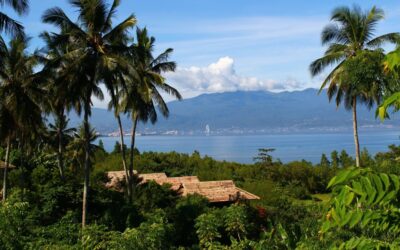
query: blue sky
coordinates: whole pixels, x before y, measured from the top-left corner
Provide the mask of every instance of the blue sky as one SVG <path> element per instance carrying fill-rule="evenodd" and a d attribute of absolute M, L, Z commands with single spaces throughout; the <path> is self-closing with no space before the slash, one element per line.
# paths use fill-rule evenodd
<path fill-rule="evenodd" d="M 381 34 L 389 32 L 400 31 L 400 1 L 371 1 L 361 0 L 357 1 L 309 0 L 305 1 L 291 0 L 272 1 L 262 0 L 140 0 L 123 0 L 117 16 L 121 20 L 131 13 L 135 13 L 140 27 L 147 26 L 151 34 L 157 38 L 157 52 L 159 52 L 171 46 L 175 50 L 172 59 L 176 61 L 179 67 L 176 73 L 167 75 L 168 80 L 182 92 L 185 97 L 190 97 L 203 93 L 242 90 L 270 90 L 275 91 L 301 89 L 309 87 L 318 87 L 321 78 L 312 79 L 308 71 L 308 66 L 311 61 L 322 55 L 324 49 L 320 44 L 320 33 L 323 27 L 328 24 L 331 11 L 337 6 L 357 4 L 364 9 L 376 5 L 385 11 L 387 17 L 379 25 L 376 33 Z M 42 24 L 40 18 L 45 9 L 56 6 L 63 8 L 69 15 L 74 16 L 74 11 L 65 0 L 31 0 L 31 9 L 29 15 L 18 18 L 26 27 L 27 33 L 34 37 L 44 30 L 55 30 L 50 26 Z M 32 48 L 41 46 L 40 39 L 33 39 Z"/>

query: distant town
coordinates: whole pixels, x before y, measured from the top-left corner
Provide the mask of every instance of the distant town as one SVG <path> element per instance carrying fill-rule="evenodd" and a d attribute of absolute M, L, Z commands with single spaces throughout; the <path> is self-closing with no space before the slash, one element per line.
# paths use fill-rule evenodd
<path fill-rule="evenodd" d="M 204 129 L 182 130 L 158 130 L 146 127 L 141 131 L 134 134 L 137 136 L 197 136 L 234 135 L 251 135 L 274 134 L 299 133 L 334 133 L 347 132 L 351 131 L 351 127 L 347 126 L 335 127 L 306 127 L 296 126 L 288 127 L 270 128 L 258 129 L 236 128 L 238 127 L 210 129 L 210 125 L 207 124 Z M 390 130 L 398 130 L 398 127 L 390 124 L 380 124 L 376 125 L 364 125 L 359 127 L 360 131 Z M 98 135 L 105 137 L 119 137 L 119 132 L 120 131 L 116 130 L 111 132 L 99 132 Z M 131 136 L 131 131 L 124 131 L 124 136 Z"/>

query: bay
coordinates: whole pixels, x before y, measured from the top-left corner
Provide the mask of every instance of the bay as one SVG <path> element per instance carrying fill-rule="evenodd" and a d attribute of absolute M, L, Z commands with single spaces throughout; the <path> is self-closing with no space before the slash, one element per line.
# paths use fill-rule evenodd
<path fill-rule="evenodd" d="M 274 158 L 278 158 L 285 163 L 292 161 L 304 159 L 317 164 L 320 160 L 322 153 L 326 153 L 329 158 L 331 152 L 334 150 L 340 151 L 344 149 L 351 155 L 354 156 L 354 146 L 353 135 L 351 132 L 345 133 L 277 134 L 253 135 L 230 135 L 222 136 L 218 135 L 202 136 L 137 136 L 136 145 L 140 152 L 146 151 L 165 152 L 173 151 L 192 154 L 195 150 L 199 151 L 202 156 L 207 155 L 219 160 L 223 160 L 244 163 L 253 163 L 253 156 L 256 156 L 259 148 L 276 148 L 272 154 Z M 388 151 L 388 145 L 393 144 L 399 145 L 399 131 L 370 131 L 366 132 L 360 132 L 360 144 L 361 148 L 366 148 L 373 155 L 378 152 Z M 100 137 L 104 144 L 105 149 L 109 152 L 113 150 L 115 143 L 120 138 L 116 137 Z M 125 144 L 130 145 L 130 137 L 125 137 Z"/>

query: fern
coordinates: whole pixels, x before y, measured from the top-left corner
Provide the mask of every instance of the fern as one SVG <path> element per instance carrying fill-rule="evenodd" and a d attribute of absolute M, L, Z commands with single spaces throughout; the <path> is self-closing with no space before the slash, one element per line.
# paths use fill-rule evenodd
<path fill-rule="evenodd" d="M 400 217 L 399 200 L 400 180 L 398 176 L 390 174 L 380 173 L 376 173 L 369 169 L 351 168 L 341 172 L 330 181 L 328 187 L 332 188 L 333 195 L 330 208 L 320 231 L 322 239 L 327 234 L 331 233 L 335 230 L 352 230 L 356 232 L 361 232 L 373 236 L 354 237 L 340 245 L 338 249 L 397 249 L 400 247 L 399 242 L 390 242 L 399 236 L 400 232 Z"/>

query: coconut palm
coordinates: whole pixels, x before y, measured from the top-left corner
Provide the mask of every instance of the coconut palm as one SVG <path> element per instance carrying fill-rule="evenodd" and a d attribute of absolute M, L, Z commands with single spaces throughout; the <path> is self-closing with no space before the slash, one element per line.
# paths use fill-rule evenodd
<path fill-rule="evenodd" d="M 66 44 L 73 45 L 73 49 L 64 56 L 75 61 L 69 65 L 64 73 L 74 77 L 73 82 L 77 84 L 74 89 L 78 89 L 82 98 L 82 103 L 84 115 L 84 126 L 86 130 L 85 135 L 89 136 L 89 117 L 91 114 L 91 97 L 95 95 L 101 98 L 102 94 L 101 90 L 98 85 L 103 79 L 103 75 L 117 67 L 129 67 L 124 62 L 122 54 L 128 40 L 127 31 L 136 24 L 136 20 L 132 14 L 119 24 L 113 27 L 113 20 L 115 16 L 116 10 L 120 3 L 120 0 L 114 0 L 109 8 L 105 0 L 71 0 L 70 3 L 77 11 L 79 17 L 75 23 L 65 14 L 63 10 L 57 7 L 49 9 L 43 15 L 42 20 L 46 23 L 52 24 L 58 27 L 61 32 L 56 37 L 55 41 L 60 44 Z M 88 194 L 89 190 L 89 179 L 91 164 L 89 148 L 90 138 L 86 137 L 86 146 L 85 167 L 82 218 L 82 227 L 86 225 Z"/>
<path fill-rule="evenodd" d="M 51 34 L 47 32 L 43 32 L 40 36 L 44 40 L 46 47 L 42 49 L 40 56 L 41 61 L 44 66 L 42 72 L 42 76 L 43 82 L 46 82 L 46 88 L 49 93 L 45 107 L 45 112 L 53 115 L 55 119 L 54 124 L 49 124 L 50 130 L 50 136 L 54 136 L 49 140 L 53 142 L 51 146 L 57 150 L 57 161 L 61 179 L 64 179 L 64 153 L 66 144 L 65 140 L 69 138 L 74 129 L 68 128 L 68 120 L 65 113 L 75 109 L 79 114 L 81 111 L 81 100 L 78 92 L 73 92 L 79 90 L 73 86 L 73 79 L 72 75 L 65 72 L 69 65 L 75 62 L 66 56 L 72 46 L 66 46 L 66 44 L 57 44 L 57 36 Z"/>
<path fill-rule="evenodd" d="M 313 77 L 323 72 L 327 67 L 334 66 L 333 70 L 329 73 L 321 85 L 320 92 L 328 85 L 327 95 L 330 101 L 335 96 L 337 106 L 343 101 L 346 107 L 352 110 L 353 116 L 353 127 L 356 157 L 356 165 L 360 167 L 360 155 L 357 120 L 357 103 L 365 101 L 369 97 L 359 92 L 359 88 L 351 82 L 346 82 L 342 74 L 346 74 L 345 65 L 347 61 L 356 56 L 360 52 L 366 50 L 372 50 L 378 48 L 385 42 L 394 42 L 399 38 L 399 33 L 391 33 L 376 37 L 374 35 L 377 23 L 384 18 L 384 14 L 381 9 L 374 7 L 364 13 L 358 6 L 351 8 L 345 7 L 340 7 L 334 10 L 331 17 L 332 23 L 328 25 L 323 29 L 321 37 L 322 44 L 328 46 L 324 56 L 311 63 L 310 68 Z"/>
<path fill-rule="evenodd" d="M 37 57 L 27 53 L 29 38 L 21 37 L 10 41 L 9 46 L 6 46 L 4 40 L 0 38 L 0 119 L 1 133 L 0 137 L 7 142 L 6 159 L 6 166 L 4 170 L 3 193 L 3 201 L 7 196 L 7 173 L 9 161 L 9 156 L 12 140 L 18 136 L 21 144 L 35 134 L 44 129 L 43 121 L 41 111 L 41 102 L 42 98 L 45 93 L 38 83 L 38 73 L 34 73 L 34 68 L 38 62 Z"/>
<path fill-rule="evenodd" d="M 64 115 L 60 116 L 56 116 L 53 125 L 51 122 L 48 126 L 48 134 L 50 145 L 57 153 L 57 160 L 60 176 L 63 181 L 64 179 L 64 156 L 65 148 L 72 139 L 75 128 L 69 128 L 68 123 L 69 119 Z"/>
<path fill-rule="evenodd" d="M 0 32 L 4 32 L 13 36 L 23 36 L 24 32 L 24 27 L 18 22 L 7 15 L 3 12 L 0 12 Z M 0 6 L 8 5 L 9 6 L 19 15 L 25 14 L 28 10 L 28 6 L 29 1 L 27 0 L 0 0 Z"/>
<path fill-rule="evenodd" d="M 94 128 L 89 125 L 89 133 L 90 134 L 86 135 L 86 129 L 83 123 L 74 134 L 71 143 L 67 146 L 72 162 L 76 163 L 80 166 L 80 170 L 84 166 L 86 158 L 86 152 L 89 152 L 90 159 L 93 159 L 95 153 L 100 147 L 94 143 L 98 137 L 98 136 Z M 87 143 L 85 142 L 88 137 L 90 141 L 89 148 L 86 148 Z"/>
<path fill-rule="evenodd" d="M 123 80 L 124 76 L 124 73 L 130 73 L 128 72 L 123 72 L 120 68 L 116 68 L 115 71 L 111 72 L 105 76 L 104 81 L 106 87 L 110 95 L 111 99 L 108 106 L 108 110 L 114 110 L 114 114 L 117 120 L 119 130 L 120 138 L 120 150 L 122 159 L 122 163 L 125 174 L 125 179 L 127 184 L 129 184 L 129 175 L 126 160 L 126 149 L 124 139 L 124 131 L 122 125 L 120 113 L 118 106 L 120 95 L 121 89 L 126 87 Z M 127 188 L 128 196 L 129 198 L 131 195 L 131 189 Z"/>
<path fill-rule="evenodd" d="M 131 46 L 131 57 L 133 58 L 135 67 L 135 74 L 129 79 L 124 80 L 127 84 L 125 90 L 121 92 L 121 98 L 120 109 L 124 112 L 129 114 L 132 120 L 129 172 L 129 186 L 133 177 L 133 165 L 134 157 L 135 137 L 138 121 L 155 123 L 157 120 L 157 115 L 156 106 L 163 116 L 167 117 L 169 114 L 168 106 L 160 93 L 160 90 L 169 94 L 180 100 L 182 98 L 179 92 L 167 83 L 165 78 L 160 74 L 170 71 L 174 71 L 176 67 L 176 62 L 169 61 L 169 57 L 173 50 L 169 48 L 155 58 L 153 54 L 155 40 L 155 37 L 149 37 L 146 28 L 143 29 L 137 28 L 136 37 L 138 42 Z M 127 188 L 133 188 L 130 186 Z"/>

